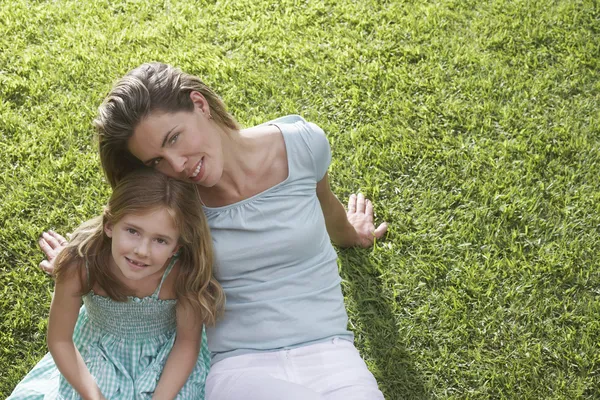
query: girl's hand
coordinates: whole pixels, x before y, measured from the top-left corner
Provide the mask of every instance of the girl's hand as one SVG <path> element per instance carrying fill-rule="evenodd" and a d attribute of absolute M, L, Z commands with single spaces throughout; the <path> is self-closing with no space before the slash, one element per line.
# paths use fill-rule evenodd
<path fill-rule="evenodd" d="M 52 275 L 54 268 L 54 261 L 56 257 L 60 252 L 68 243 L 68 242 L 64 237 L 57 233 L 51 230 L 47 232 L 43 232 L 41 236 L 38 241 L 39 246 L 44 253 L 47 259 L 40 262 L 39 267 L 47 273 Z"/>
<path fill-rule="evenodd" d="M 386 222 L 384 222 L 375 229 L 373 215 L 373 205 L 371 201 L 365 198 L 363 194 L 359 193 L 358 195 L 354 194 L 349 196 L 347 216 L 349 222 L 356 230 L 358 237 L 358 241 L 357 245 L 366 248 L 372 246 L 375 238 L 378 239 L 382 237 L 387 231 L 388 226 Z"/>

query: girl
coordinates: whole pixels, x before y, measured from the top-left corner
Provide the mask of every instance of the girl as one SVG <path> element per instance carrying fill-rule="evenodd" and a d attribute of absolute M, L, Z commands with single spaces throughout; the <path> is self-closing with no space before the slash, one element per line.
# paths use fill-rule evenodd
<path fill-rule="evenodd" d="M 348 330 L 336 254 L 331 241 L 340 246 L 370 246 L 387 231 L 386 223 L 374 227 L 373 205 L 361 195 L 350 197 L 347 212 L 331 190 L 327 172 L 331 158 L 329 143 L 322 129 L 298 116 L 286 116 L 251 128 L 241 129 L 218 96 L 197 77 L 165 64 L 149 63 L 136 68 L 118 81 L 101 106 L 95 124 L 98 131 L 100 158 L 109 183 L 114 186 L 132 170 L 151 167 L 164 174 L 197 187 L 203 202 L 215 248 L 215 276 L 223 287 L 227 300 L 224 316 L 207 333 L 212 365 L 206 384 L 209 400 L 268 399 L 383 399 L 376 382 L 353 344 L 353 334 Z M 40 244 L 49 259 L 40 265 L 48 271 L 64 237 L 56 234 L 45 234 Z"/>
<path fill-rule="evenodd" d="M 202 333 L 203 324 L 213 324 L 224 301 L 222 289 L 212 277 L 212 245 L 206 220 L 195 186 L 171 179 L 149 169 L 139 169 L 129 174 L 116 186 L 102 215 L 83 224 L 74 232 L 71 241 L 55 260 L 54 274 L 56 279 L 54 296 L 51 304 L 47 339 L 49 352 L 15 389 L 9 399 L 81 398 L 86 399 L 203 399 L 205 378 L 210 367 L 205 338 Z"/>

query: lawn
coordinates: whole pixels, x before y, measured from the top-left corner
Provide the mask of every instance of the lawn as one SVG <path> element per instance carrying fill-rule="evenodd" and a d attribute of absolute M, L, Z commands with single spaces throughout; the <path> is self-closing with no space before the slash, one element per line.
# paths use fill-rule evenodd
<path fill-rule="evenodd" d="M 389 399 L 600 399 L 600 38 L 600 8 L 595 0 L 291 1 L 63 0 L 59 1 L 7 0 L 0 2 L 0 393 L 3 398 L 46 352 L 45 333 L 53 282 L 36 267 L 42 258 L 35 239 L 47 227 L 68 233 L 82 221 L 99 213 L 110 191 L 100 171 L 91 122 L 100 103 L 116 78 L 143 62 L 159 59 L 200 76 L 220 94 L 241 124 L 247 127 L 285 114 L 300 114 L 326 130 L 334 152 L 330 175 L 334 191 L 342 199 L 359 190 L 374 201 L 377 220 L 390 222 L 389 234 L 372 249 L 338 249 L 344 293 L 356 344 Z"/>

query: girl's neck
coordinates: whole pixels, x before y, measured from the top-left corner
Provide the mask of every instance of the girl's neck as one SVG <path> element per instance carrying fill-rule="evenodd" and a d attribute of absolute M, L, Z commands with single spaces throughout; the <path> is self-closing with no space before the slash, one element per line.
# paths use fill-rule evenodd
<path fill-rule="evenodd" d="M 151 296 L 161 282 L 166 266 L 156 273 L 141 280 L 131 280 L 126 278 L 116 264 L 111 254 L 109 258 L 109 267 L 113 275 L 123 286 L 127 292 L 125 295 L 141 298 Z M 96 289 L 93 290 L 97 293 Z"/>

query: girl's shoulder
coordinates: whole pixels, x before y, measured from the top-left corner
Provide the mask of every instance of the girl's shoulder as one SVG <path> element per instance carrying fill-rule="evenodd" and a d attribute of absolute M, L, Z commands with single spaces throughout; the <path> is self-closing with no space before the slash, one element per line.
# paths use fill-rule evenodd
<path fill-rule="evenodd" d="M 158 294 L 159 299 L 164 300 L 172 300 L 177 299 L 176 286 L 177 279 L 179 275 L 180 271 L 180 263 L 178 259 L 174 264 L 171 270 L 165 278 L 163 282 L 162 286 Z"/>
<path fill-rule="evenodd" d="M 88 276 L 84 261 L 78 258 L 76 259 L 71 259 L 60 266 L 60 272 L 55 277 L 57 283 L 60 283 L 60 287 L 67 287 L 71 290 L 81 293 L 87 288 Z"/>

